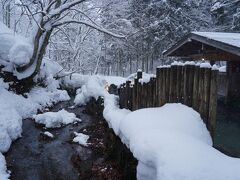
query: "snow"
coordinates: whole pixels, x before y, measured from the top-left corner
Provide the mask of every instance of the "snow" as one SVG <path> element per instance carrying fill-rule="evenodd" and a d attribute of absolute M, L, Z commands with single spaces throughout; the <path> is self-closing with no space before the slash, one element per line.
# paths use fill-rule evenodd
<path fill-rule="evenodd" d="M 80 133 L 74 132 L 75 136 L 76 136 L 73 140 L 73 142 L 77 143 L 84 146 L 87 146 L 89 144 L 87 142 L 89 138 L 89 136 L 82 133 Z"/>
<path fill-rule="evenodd" d="M 77 94 L 75 98 L 74 103 L 77 105 L 86 105 L 86 103 L 91 99 L 89 98 L 94 97 L 96 99 L 100 96 L 104 96 L 105 92 L 106 94 L 107 92 L 105 89 L 107 82 L 103 79 L 97 76 L 91 76 L 90 78 L 89 76 L 87 83 L 83 85 L 82 86 L 81 88 L 77 90 Z"/>
<path fill-rule="evenodd" d="M 194 34 L 209 38 L 210 39 L 225 43 L 229 45 L 234 45 L 232 46 L 240 47 L 240 33 L 231 33 L 215 32 L 191 32 Z"/>
<path fill-rule="evenodd" d="M 15 34 L 12 30 L 8 29 L 1 21 L 0 24 L 0 40 L 1 38 L 0 45 L 0 64 L 5 66 L 4 70 L 11 72 L 15 72 L 15 67 L 18 66 L 24 65 L 28 63 L 29 63 L 33 50 L 32 46 L 25 38 Z"/>
<path fill-rule="evenodd" d="M 46 130 L 43 134 L 51 138 L 54 138 L 54 135 L 51 133 L 47 131 Z"/>
<path fill-rule="evenodd" d="M 145 83 L 149 82 L 152 77 L 157 77 L 153 74 L 149 74 L 144 72 L 142 74 L 142 78 L 138 80 L 140 81 L 138 82 Z M 127 81 L 131 81 L 134 82 L 134 79 L 137 78 L 137 73 L 132 73 L 134 74 L 129 75 L 126 79 L 124 83 Z M 141 72 L 141 70 L 138 70 L 138 72 Z"/>
<path fill-rule="evenodd" d="M 5 180 L 9 179 L 9 176 L 11 176 L 7 173 L 6 162 L 4 157 L 0 152 L 0 178 L 1 180 Z"/>
<path fill-rule="evenodd" d="M 219 68 L 219 72 L 221 72 L 225 73 L 226 71 L 226 66 L 223 66 Z"/>
<path fill-rule="evenodd" d="M 117 76 L 103 76 L 103 80 L 104 78 L 108 84 L 109 85 L 113 84 L 119 87 L 120 85 L 126 82 L 126 78 Z"/>
<path fill-rule="evenodd" d="M 88 87 L 90 87 L 92 92 L 95 88 L 94 98 L 98 94 L 104 98 L 104 108 L 103 115 L 108 124 L 127 146 L 138 161 L 137 172 L 137 179 L 160 180 L 210 180 L 214 179 L 223 180 L 227 179 L 236 180 L 240 179 L 240 174 L 239 170 L 240 166 L 240 159 L 228 157 L 212 147 L 212 141 L 209 133 L 199 114 L 191 108 L 181 104 L 167 104 L 162 107 L 143 109 L 132 112 L 125 109 L 119 109 L 118 104 L 118 97 L 107 93 L 101 83 L 101 79 L 95 79 L 97 78 L 91 80 L 91 84 L 95 84 L 95 86 L 86 86 L 85 92 L 88 92 Z M 92 95 L 90 94 L 85 94 L 85 98 Z"/>
<path fill-rule="evenodd" d="M 42 114 L 34 115 L 33 118 L 34 118 L 36 123 L 43 124 L 44 124 L 46 128 L 57 128 L 63 126 L 61 125 L 66 125 L 72 123 L 76 121 L 80 121 L 82 120 L 78 119 L 74 113 L 70 113 L 63 109 L 57 112 L 47 112 Z"/>
<path fill-rule="evenodd" d="M 215 64 L 212 66 L 212 70 L 219 70 L 218 66 Z"/>
<path fill-rule="evenodd" d="M 177 61 L 173 61 L 175 62 L 171 63 L 171 66 L 183 66 L 184 64 L 184 63 Z"/>
<path fill-rule="evenodd" d="M 53 91 L 50 91 L 46 88 L 39 87 L 35 87 L 27 94 L 28 98 L 29 99 L 33 102 L 38 104 L 40 105 L 39 109 L 42 110 L 42 107 L 46 107 L 51 106 L 58 102 L 62 101 L 66 101 L 71 99 L 70 98 L 66 90 L 59 90 L 57 89 Z"/>
<path fill-rule="evenodd" d="M 209 64 L 211 63 L 201 63 L 200 66 L 200 68 L 211 68 L 213 67 Z"/>

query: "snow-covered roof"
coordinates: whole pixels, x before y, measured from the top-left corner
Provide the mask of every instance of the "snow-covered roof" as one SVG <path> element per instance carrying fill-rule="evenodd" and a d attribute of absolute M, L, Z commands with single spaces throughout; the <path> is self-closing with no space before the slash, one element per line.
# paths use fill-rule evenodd
<path fill-rule="evenodd" d="M 215 32 L 194 32 L 192 33 L 200 36 L 205 37 L 206 37 L 206 38 L 221 42 L 234 46 L 239 47 L 240 49 L 240 33 L 231 33 Z"/>
<path fill-rule="evenodd" d="M 192 57 L 198 55 L 203 55 L 203 53 L 206 57 L 213 58 L 227 58 L 224 60 L 240 60 L 240 33 L 233 33 L 213 32 L 193 32 L 174 45 L 169 49 L 163 53 L 166 56 L 190 57 Z"/>

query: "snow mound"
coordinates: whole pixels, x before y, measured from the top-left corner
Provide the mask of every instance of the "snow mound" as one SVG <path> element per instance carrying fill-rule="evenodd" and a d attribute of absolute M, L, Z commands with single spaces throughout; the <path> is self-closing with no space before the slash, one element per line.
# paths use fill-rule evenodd
<path fill-rule="evenodd" d="M 45 107 L 47 107 L 51 106 L 56 103 L 61 101 L 65 101 L 70 100 L 70 98 L 66 90 L 60 90 L 56 89 L 51 91 L 46 88 L 39 87 L 35 87 L 27 94 L 28 98 L 29 99 L 33 102 L 38 104 L 40 105 L 39 109 L 41 110 Z M 36 114 L 35 112 L 34 114 Z"/>
<path fill-rule="evenodd" d="M 82 133 L 80 133 L 74 132 L 75 136 L 76 136 L 73 140 L 73 142 L 77 143 L 84 146 L 87 146 L 89 144 L 87 142 L 89 138 L 89 136 Z"/>
<path fill-rule="evenodd" d="M 15 34 L 12 30 L 8 29 L 1 21 L 0 23 L 0 40 L 1 38 L 0 45 L 0 64 L 5 66 L 4 70 L 11 72 L 15 72 L 15 67 L 18 66 L 24 65 L 29 63 L 32 55 L 33 49 L 31 44 L 24 38 L 20 36 Z"/>
<path fill-rule="evenodd" d="M 103 79 L 101 77 L 95 76 L 91 76 L 93 77 L 89 77 L 87 83 L 83 85 L 82 86 L 81 88 L 77 90 L 77 94 L 75 98 L 74 103 L 77 105 L 86 105 L 86 103 L 91 99 L 89 98 L 93 97 L 97 99 L 99 96 L 103 96 L 108 92 L 105 89 L 107 82 Z"/>
<path fill-rule="evenodd" d="M 34 118 L 36 123 L 43 124 L 44 124 L 46 128 L 57 128 L 63 126 L 61 125 L 66 125 L 72 123 L 76 121 L 80 121 L 82 120 L 78 119 L 74 113 L 70 113 L 63 109 L 63 110 L 56 112 L 47 112 L 42 114 L 34 115 L 33 118 Z"/>

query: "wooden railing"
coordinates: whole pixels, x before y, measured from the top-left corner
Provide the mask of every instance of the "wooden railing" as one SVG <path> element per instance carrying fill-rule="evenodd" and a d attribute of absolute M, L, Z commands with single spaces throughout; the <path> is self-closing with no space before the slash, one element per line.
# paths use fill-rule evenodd
<path fill-rule="evenodd" d="M 125 109 L 135 110 L 143 108 L 155 107 L 159 107 L 167 103 L 181 103 L 193 108 L 195 110 L 200 113 L 200 114 L 213 138 L 215 128 L 217 104 L 217 89 L 218 71 L 217 69 L 213 69 L 205 64 L 201 65 L 196 65 L 190 64 L 188 65 L 177 65 L 158 67 L 156 73 L 156 77 L 152 77 L 149 82 L 145 83 L 141 81 L 142 76 L 142 72 L 137 72 L 137 78 L 134 79 L 134 81 L 128 81 L 120 86 L 118 90 L 119 94 L 119 103 L 121 108 L 127 108 Z"/>

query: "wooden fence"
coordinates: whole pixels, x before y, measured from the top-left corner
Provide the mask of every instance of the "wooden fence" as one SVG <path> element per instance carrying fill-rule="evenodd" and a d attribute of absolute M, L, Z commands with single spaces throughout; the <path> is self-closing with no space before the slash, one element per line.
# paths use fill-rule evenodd
<path fill-rule="evenodd" d="M 142 72 L 137 72 L 137 78 L 134 79 L 134 82 L 128 81 L 120 86 L 118 90 L 119 96 L 119 101 L 120 107 L 132 110 L 151 107 L 159 107 L 167 103 L 181 103 L 191 107 L 198 112 L 199 112 L 207 127 L 210 132 L 212 137 L 214 136 L 215 124 L 216 120 L 217 100 L 217 92 L 218 70 L 215 70 L 208 67 L 202 67 L 195 65 L 171 65 L 173 66 L 158 67 L 156 73 L 156 77 L 152 77 L 148 83 L 141 82 Z"/>

